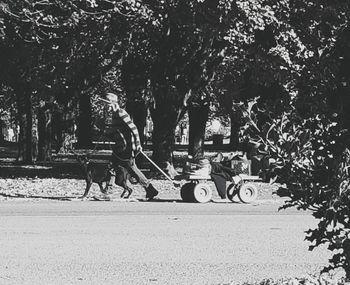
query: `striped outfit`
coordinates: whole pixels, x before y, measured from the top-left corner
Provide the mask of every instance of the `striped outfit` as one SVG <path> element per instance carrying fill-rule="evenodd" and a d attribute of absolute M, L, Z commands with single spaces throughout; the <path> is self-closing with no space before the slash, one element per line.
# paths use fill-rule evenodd
<path fill-rule="evenodd" d="M 127 159 L 134 156 L 137 149 L 141 144 L 138 131 L 135 125 L 126 111 L 122 109 L 120 109 L 113 113 L 112 117 L 112 121 L 110 126 L 107 130 L 107 135 L 112 139 L 115 144 L 113 148 L 113 152 L 118 156 L 124 159 Z"/>
<path fill-rule="evenodd" d="M 149 193 L 150 182 L 138 168 L 135 162 L 135 155 L 138 148 L 141 145 L 138 131 L 135 125 L 126 111 L 122 109 L 118 109 L 112 116 L 112 121 L 109 127 L 106 132 L 106 135 L 113 140 L 115 144 L 112 148 L 113 152 L 111 160 L 114 168 L 117 172 L 116 177 L 118 174 L 118 167 L 123 167 L 146 189 Z M 118 185 L 117 177 L 116 179 L 116 184 Z"/>

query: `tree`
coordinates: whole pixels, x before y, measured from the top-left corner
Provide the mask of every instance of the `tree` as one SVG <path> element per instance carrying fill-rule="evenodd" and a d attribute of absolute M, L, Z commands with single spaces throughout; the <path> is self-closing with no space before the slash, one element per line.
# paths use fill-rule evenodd
<path fill-rule="evenodd" d="M 204 153 L 204 144 L 206 125 L 208 120 L 210 109 L 210 101 L 208 93 L 203 91 L 199 91 L 199 94 L 190 97 L 192 98 L 187 102 L 187 107 L 189 122 L 189 141 L 188 154 L 192 156 L 195 161 L 203 157 Z"/>
<path fill-rule="evenodd" d="M 165 2 L 151 1 L 144 1 L 152 12 L 149 21 L 136 23 L 133 27 L 132 40 L 128 56 L 133 59 L 137 59 L 147 69 L 136 70 L 129 70 L 129 75 L 135 78 L 147 78 L 141 82 L 149 84 L 143 86 L 144 91 L 150 87 L 153 101 L 150 105 L 152 118 L 154 123 L 153 142 L 153 159 L 158 162 L 172 164 L 172 153 L 174 141 L 174 132 L 177 124 L 183 115 L 185 103 L 189 98 L 190 94 L 196 93 L 205 86 L 212 76 L 216 65 L 221 61 L 225 47 L 223 37 L 231 18 L 233 10 L 226 6 L 225 1 L 169 1 Z M 143 76 L 134 76 L 141 73 Z"/>
<path fill-rule="evenodd" d="M 348 170 L 350 158 L 349 148 L 349 130 L 347 118 L 348 106 L 344 105 L 343 96 L 346 87 L 349 83 L 349 70 L 344 62 L 349 62 L 349 4 L 342 1 L 308 1 L 300 2 L 294 1 L 291 6 L 289 15 L 295 35 L 303 48 L 303 53 L 299 54 L 290 50 L 287 55 L 291 60 L 293 68 L 292 76 L 284 83 L 289 95 L 282 104 L 278 105 L 272 103 L 267 110 L 271 110 L 263 124 L 257 122 L 252 105 L 246 110 L 245 115 L 250 123 L 250 135 L 254 136 L 269 150 L 270 156 L 274 161 L 270 167 L 269 172 L 280 184 L 279 194 L 290 198 L 282 208 L 294 207 L 311 210 L 313 215 L 319 222 L 317 228 L 307 231 L 306 239 L 312 243 L 310 250 L 322 244 L 328 245 L 328 249 L 336 252 L 330 260 L 330 264 L 325 270 L 341 267 L 345 270 L 348 279 L 350 278 L 349 185 L 350 178 Z M 279 106 L 279 114 L 272 111 Z"/>
<path fill-rule="evenodd" d="M 38 155 L 37 160 L 42 161 L 47 161 L 45 160 L 51 161 L 52 147 L 52 108 L 53 108 L 52 104 L 46 103 L 45 101 L 41 101 L 39 107 L 37 115 L 38 121 Z"/>
<path fill-rule="evenodd" d="M 136 126 L 137 126 L 140 137 L 141 144 L 143 145 L 144 141 L 144 129 L 146 125 L 146 119 L 148 112 L 148 106 L 150 102 L 147 85 L 148 85 L 147 71 L 147 67 L 143 65 L 146 63 L 138 57 L 135 58 L 131 55 L 127 55 L 124 59 L 121 68 L 121 83 L 124 88 L 126 96 L 126 109 Z M 137 73 L 134 71 L 137 70 Z"/>
<path fill-rule="evenodd" d="M 33 110 L 32 105 L 34 98 L 37 105 L 39 97 L 44 95 L 43 99 L 50 102 L 51 98 L 45 98 L 45 93 L 49 93 L 49 97 L 55 96 L 58 102 L 66 104 L 73 97 L 80 98 L 82 108 L 79 128 L 85 128 L 85 132 L 80 132 L 79 141 L 88 143 L 91 139 L 90 132 L 89 98 L 86 98 L 88 89 L 95 85 L 106 71 L 110 69 L 121 56 L 120 52 L 124 37 L 127 31 L 118 27 L 124 27 L 123 22 L 126 18 L 136 15 L 143 17 L 147 16 L 145 7 L 139 7 L 135 1 L 96 1 L 92 0 L 80 1 L 76 0 L 51 2 L 46 0 L 42 1 L 28 0 L 24 1 L 4 1 L 0 3 L 1 13 L 0 27 L 1 37 L 0 48 L 2 52 L 0 60 L 3 69 L 1 82 L 12 87 L 16 92 L 19 113 L 20 137 L 19 147 L 25 151 L 20 151 L 19 160 L 28 163 L 33 163 L 33 158 L 30 149 L 33 142 L 31 132 Z"/>
<path fill-rule="evenodd" d="M 290 23 L 290 8 L 289 1 L 257 1 L 236 1 L 238 11 L 235 25 L 230 28 L 225 38 L 228 42 L 225 58 L 215 72 L 215 77 L 210 83 L 210 89 L 215 91 L 213 101 L 218 103 L 222 111 L 230 116 L 231 126 L 231 148 L 237 150 L 239 146 L 239 136 L 242 118 L 242 114 L 237 106 L 255 97 L 260 97 L 260 103 L 271 101 L 280 100 L 295 83 L 295 79 L 299 72 L 299 62 L 293 59 L 306 57 L 308 52 L 304 45 L 295 33 L 294 28 Z"/>
<path fill-rule="evenodd" d="M 3 132 L 3 128 L 5 125 L 3 117 L 6 115 L 5 111 L 7 111 L 1 108 L 0 111 L 0 130 L 1 128 L 0 135 L 0 144 L 2 144 L 5 140 L 5 138 Z M 0 101 L 2 104 L 0 105 L 4 106 L 4 102 L 3 104 L 4 98 L 3 100 L 4 95 L 0 95 Z"/>
<path fill-rule="evenodd" d="M 16 111 L 14 106 L 13 91 L 5 86 L 0 86 L 0 124 L 0 128 L 12 127 L 13 123 L 13 118 L 15 114 Z M 3 143 L 5 139 L 5 135 L 3 132 L 3 128 L 1 131 L 0 138 L 0 142 Z M 13 139 L 12 136 L 11 139 Z"/>

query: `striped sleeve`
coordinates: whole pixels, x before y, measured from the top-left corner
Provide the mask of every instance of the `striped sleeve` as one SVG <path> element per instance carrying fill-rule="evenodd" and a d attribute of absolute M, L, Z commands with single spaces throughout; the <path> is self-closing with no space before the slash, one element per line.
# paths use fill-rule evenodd
<path fill-rule="evenodd" d="M 133 122 L 132 121 L 129 115 L 125 110 L 121 109 L 119 109 L 119 116 L 125 123 L 130 129 L 134 137 L 135 141 L 136 147 L 141 145 L 140 140 L 139 134 L 137 128 Z"/>

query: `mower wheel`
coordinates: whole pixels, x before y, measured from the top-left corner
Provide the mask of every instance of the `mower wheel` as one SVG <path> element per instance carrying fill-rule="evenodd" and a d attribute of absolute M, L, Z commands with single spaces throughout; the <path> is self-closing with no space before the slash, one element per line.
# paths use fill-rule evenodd
<path fill-rule="evenodd" d="M 197 183 L 193 189 L 193 193 L 194 201 L 200 203 L 206 203 L 210 201 L 212 197 L 212 190 L 207 184 L 203 183 Z"/>
<path fill-rule="evenodd" d="M 244 203 L 250 203 L 254 201 L 257 198 L 258 194 L 258 190 L 256 186 L 254 184 L 250 183 L 243 183 L 240 187 L 238 191 L 238 198 Z"/>
<path fill-rule="evenodd" d="M 181 187 L 180 194 L 181 197 L 184 202 L 193 202 L 193 189 L 195 186 L 195 184 L 193 183 L 186 183 Z"/>

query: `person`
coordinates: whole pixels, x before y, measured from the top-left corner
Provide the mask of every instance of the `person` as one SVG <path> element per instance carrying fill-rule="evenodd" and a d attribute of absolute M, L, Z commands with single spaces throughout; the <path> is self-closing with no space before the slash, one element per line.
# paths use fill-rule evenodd
<path fill-rule="evenodd" d="M 112 148 L 112 164 L 115 169 L 119 166 L 124 167 L 129 173 L 141 186 L 143 186 L 146 192 L 146 199 L 151 200 L 158 195 L 158 192 L 137 166 L 135 160 L 136 154 L 140 151 L 142 151 L 138 130 L 127 112 L 119 106 L 118 96 L 112 93 L 107 93 L 103 102 L 107 103 L 112 113 L 112 121 L 110 126 L 105 132 L 107 136 L 113 140 L 115 144 Z"/>
<path fill-rule="evenodd" d="M 226 199 L 227 195 L 226 182 L 232 182 L 233 178 L 232 177 L 237 175 L 238 174 L 235 170 L 231 168 L 231 160 L 234 158 L 232 152 L 226 159 L 220 151 L 216 156 L 212 158 L 210 163 L 211 165 L 211 173 L 210 175 L 216 187 L 218 193 L 221 199 Z"/>

